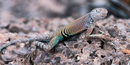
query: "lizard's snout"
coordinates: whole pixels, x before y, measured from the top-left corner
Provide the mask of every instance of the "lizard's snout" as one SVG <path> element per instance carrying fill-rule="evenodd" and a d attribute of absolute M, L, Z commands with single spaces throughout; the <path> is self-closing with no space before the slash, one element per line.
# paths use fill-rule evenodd
<path fill-rule="evenodd" d="M 105 12 L 102 16 L 102 17 L 106 17 L 107 15 Z"/>

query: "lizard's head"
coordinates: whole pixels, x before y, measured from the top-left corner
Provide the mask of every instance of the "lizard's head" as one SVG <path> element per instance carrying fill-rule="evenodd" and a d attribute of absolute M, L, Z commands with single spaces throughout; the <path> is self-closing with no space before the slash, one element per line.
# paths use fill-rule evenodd
<path fill-rule="evenodd" d="M 108 12 L 107 9 L 103 8 L 96 8 L 92 10 L 90 14 L 91 14 L 91 17 L 95 20 L 97 20 L 102 19 L 106 17 Z"/>

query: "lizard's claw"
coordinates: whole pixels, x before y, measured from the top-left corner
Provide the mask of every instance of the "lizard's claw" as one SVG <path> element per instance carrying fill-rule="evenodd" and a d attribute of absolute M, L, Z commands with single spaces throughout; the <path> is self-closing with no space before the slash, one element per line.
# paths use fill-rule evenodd
<path fill-rule="evenodd" d="M 5 43 L 4 45 L 0 46 L 0 53 L 2 53 L 3 49 L 7 48 L 6 47 Z"/>
<path fill-rule="evenodd" d="M 1 47 L 0 47 L 0 53 L 2 53 L 2 50 L 5 48 Z"/>

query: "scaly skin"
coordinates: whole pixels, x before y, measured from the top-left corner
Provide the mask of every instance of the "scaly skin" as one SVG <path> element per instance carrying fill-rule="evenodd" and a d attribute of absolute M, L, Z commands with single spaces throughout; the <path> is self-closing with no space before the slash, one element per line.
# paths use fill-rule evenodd
<path fill-rule="evenodd" d="M 36 45 L 41 48 L 45 50 L 45 51 L 49 51 L 50 50 L 60 41 L 64 40 L 64 38 L 69 38 L 71 36 L 75 35 L 84 31 L 86 31 L 86 36 L 90 35 L 95 25 L 95 22 L 98 20 L 105 18 L 107 15 L 107 10 L 104 8 L 96 8 L 94 9 L 89 13 L 79 18 L 73 22 L 53 32 L 49 34 L 39 36 L 32 38 L 26 38 L 24 39 L 11 41 L 6 43 L 0 47 L 0 51 L 1 51 L 8 46 L 11 45 L 18 43 L 30 42 L 35 41 L 36 41 Z M 46 45 L 43 43 L 38 41 L 48 41 L 50 40 L 49 44 L 47 45 Z"/>

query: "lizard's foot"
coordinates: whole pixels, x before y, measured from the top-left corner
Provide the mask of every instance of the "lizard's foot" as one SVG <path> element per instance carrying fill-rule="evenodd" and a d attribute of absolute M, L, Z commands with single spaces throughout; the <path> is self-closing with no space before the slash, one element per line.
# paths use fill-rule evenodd
<path fill-rule="evenodd" d="M 45 45 L 44 43 L 37 41 L 35 41 L 36 46 L 41 49 L 47 51 L 49 51 L 50 50 L 48 45 Z"/>
<path fill-rule="evenodd" d="M 99 38 L 109 40 L 113 40 L 113 38 L 109 38 L 111 37 L 109 35 L 101 34 L 91 34 L 93 35 L 88 35 L 87 38 Z"/>

